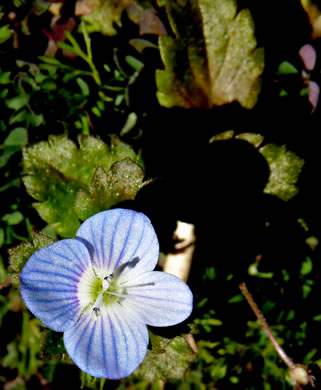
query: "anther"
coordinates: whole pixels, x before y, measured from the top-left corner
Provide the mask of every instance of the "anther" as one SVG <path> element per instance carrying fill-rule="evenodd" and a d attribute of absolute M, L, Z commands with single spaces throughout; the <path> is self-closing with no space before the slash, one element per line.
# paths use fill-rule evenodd
<path fill-rule="evenodd" d="M 106 291 L 110 285 L 110 284 L 114 278 L 114 274 L 111 274 L 107 276 L 103 279 L 103 291 Z"/>
<path fill-rule="evenodd" d="M 99 317 L 101 314 L 100 308 L 96 307 L 94 307 L 93 309 L 93 313 L 97 316 L 95 317 Z"/>

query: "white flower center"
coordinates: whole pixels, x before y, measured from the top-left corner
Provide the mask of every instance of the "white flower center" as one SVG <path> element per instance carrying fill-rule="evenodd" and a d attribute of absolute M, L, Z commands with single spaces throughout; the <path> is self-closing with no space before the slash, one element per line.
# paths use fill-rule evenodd
<path fill-rule="evenodd" d="M 109 287 L 114 278 L 113 274 L 110 274 L 110 275 L 104 278 L 102 282 L 102 291 L 98 296 L 94 304 L 93 311 L 93 312 L 97 318 L 100 314 L 101 316 L 101 307 L 103 303 L 103 293 L 108 290 Z"/>
<path fill-rule="evenodd" d="M 102 271 L 94 269 L 93 267 L 88 267 L 86 271 L 82 275 L 79 281 L 77 292 L 79 302 L 83 309 L 81 316 L 91 310 L 93 319 L 98 318 L 102 313 L 102 309 L 104 306 L 118 302 L 119 303 L 124 299 L 130 297 L 134 299 L 135 295 L 129 293 L 128 289 L 135 287 L 139 287 L 139 285 L 130 284 L 129 281 L 118 283 L 119 277 L 126 268 L 134 268 L 137 264 L 140 258 L 136 257 L 130 261 L 123 264 L 113 273 L 102 278 Z M 154 285 L 154 283 L 147 283 L 147 285 Z"/>

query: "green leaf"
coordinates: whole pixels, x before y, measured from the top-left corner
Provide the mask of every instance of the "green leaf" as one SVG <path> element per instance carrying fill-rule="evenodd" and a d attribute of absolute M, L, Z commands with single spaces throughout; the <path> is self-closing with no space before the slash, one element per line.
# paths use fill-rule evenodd
<path fill-rule="evenodd" d="M 41 142 L 25 149 L 23 157 L 23 164 L 26 175 L 23 180 L 29 194 L 38 201 L 34 206 L 42 218 L 60 235 L 64 237 L 73 237 L 80 225 L 78 217 L 92 215 L 90 210 L 96 210 L 109 205 L 108 200 L 102 202 L 100 195 L 93 199 L 92 192 L 96 190 L 97 186 L 92 184 L 92 178 L 99 166 L 106 173 L 115 162 L 129 157 L 133 161 L 137 160 L 136 154 L 129 145 L 122 142 L 117 137 L 112 137 L 110 146 L 96 138 L 82 135 L 78 137 L 79 146 L 65 136 L 50 136 L 48 142 Z M 84 205 L 79 205 L 79 200 L 74 208 L 76 200 L 82 196 L 81 194 L 88 194 L 88 211 Z M 136 177 L 127 166 L 126 169 L 121 170 L 121 174 L 117 173 L 112 181 L 113 185 L 118 186 L 117 178 L 123 175 L 127 172 Z M 119 194 L 118 201 L 123 199 L 121 190 L 117 190 Z M 114 205 L 116 202 L 116 193 L 112 191 Z M 130 185 L 132 178 L 126 177 Z"/>
<path fill-rule="evenodd" d="M 7 103 L 8 108 L 12 109 L 16 111 L 20 110 L 20 109 L 28 104 L 30 97 L 29 95 L 19 95 L 15 97 L 8 100 Z"/>
<path fill-rule="evenodd" d="M 0 219 L 5 222 L 9 225 L 16 225 L 23 221 L 24 217 L 23 216 L 19 211 L 14 211 L 16 212 L 6 214 Z"/>
<path fill-rule="evenodd" d="M 73 46 L 61 41 L 57 43 L 57 46 L 64 51 L 65 51 L 71 54 L 78 56 L 82 56 L 83 54 L 83 52 L 77 48 L 73 47 Z"/>
<path fill-rule="evenodd" d="M 101 166 L 97 168 L 90 183 L 89 194 L 83 191 L 79 191 L 77 197 L 75 205 L 75 209 L 79 219 L 84 220 L 100 211 L 106 210 L 121 201 L 134 199 L 138 191 L 143 185 L 144 172 L 143 169 L 129 158 L 126 158 L 114 163 L 107 174 Z"/>
<path fill-rule="evenodd" d="M 308 256 L 307 256 L 305 260 L 302 263 L 302 265 L 300 273 L 304 276 L 308 274 L 312 271 L 313 267 L 312 259 Z"/>
<path fill-rule="evenodd" d="M 0 85 L 3 85 L 10 84 L 11 80 L 10 79 L 10 72 L 4 72 L 0 74 Z"/>
<path fill-rule="evenodd" d="M 4 167 L 7 163 L 11 156 L 17 152 L 21 148 L 13 147 L 6 147 L 4 151 L 0 156 L 0 168 Z"/>
<path fill-rule="evenodd" d="M 97 0 L 93 2 L 93 8 L 89 15 L 85 15 L 81 18 L 88 24 L 87 32 L 100 32 L 107 35 L 115 35 L 117 32 L 114 26 L 114 24 L 121 28 L 121 20 L 122 12 L 127 8 L 129 1 L 127 0 L 110 0 L 106 1 L 102 0 Z"/>
<path fill-rule="evenodd" d="M 249 133 L 241 133 L 235 136 L 236 139 L 241 139 L 246 141 L 253 145 L 256 148 L 258 148 L 261 144 L 263 142 L 264 138 L 265 137 L 260 134 L 255 133 L 251 133 L 247 132 Z"/>
<path fill-rule="evenodd" d="M 195 355 L 188 344 L 183 337 L 177 335 L 174 339 L 169 339 L 154 335 L 150 331 L 150 338 L 152 345 L 152 350 L 148 350 L 147 354 L 143 362 L 134 373 L 133 376 L 147 381 L 153 383 L 159 379 L 170 382 L 174 382 L 178 380 L 183 380 L 186 372 L 189 368 L 191 364 L 195 359 Z"/>
<path fill-rule="evenodd" d="M 298 70 L 290 63 L 286 61 L 283 61 L 279 66 L 277 71 L 277 75 L 283 75 L 294 74 L 298 74 Z"/>
<path fill-rule="evenodd" d="M 0 27 L 0 44 L 6 41 L 11 38 L 11 33 L 10 29 L 8 25 L 3 25 L 5 26 Z"/>
<path fill-rule="evenodd" d="M 298 193 L 298 189 L 296 186 L 297 181 L 304 164 L 304 160 L 299 157 L 293 152 L 287 150 L 285 145 L 280 146 L 272 144 L 268 144 L 259 149 L 260 153 L 264 156 L 268 163 L 270 168 L 270 175 L 269 180 L 264 190 L 265 193 L 278 196 L 281 200 L 287 201 L 292 198 Z"/>
<path fill-rule="evenodd" d="M 22 122 L 26 121 L 28 117 L 28 113 L 26 109 L 22 110 L 17 113 L 10 116 L 9 123 L 10 125 L 18 122 Z"/>
<path fill-rule="evenodd" d="M 12 146 L 16 146 L 21 147 L 25 145 L 27 141 L 28 134 L 26 129 L 21 127 L 18 127 L 10 132 L 10 133 L 4 141 L 4 145 L 5 147 Z"/>
<path fill-rule="evenodd" d="M 187 108 L 199 107 L 208 108 L 225 104 L 236 100 L 244 107 L 250 109 L 255 105 L 260 88 L 259 76 L 262 74 L 264 66 L 264 54 L 263 49 L 256 49 L 256 40 L 254 36 L 254 24 L 250 13 L 248 9 L 241 10 L 237 15 L 237 5 L 235 0 L 187 0 L 181 4 L 173 0 L 165 2 L 169 19 L 176 38 L 165 36 L 159 37 L 159 43 L 162 59 L 166 70 L 157 70 L 156 77 L 157 89 L 157 96 L 160 104 L 166 107 L 179 106 Z"/>
<path fill-rule="evenodd" d="M 61 333 L 55 332 L 50 329 L 43 329 L 40 336 L 40 354 L 42 359 L 51 360 L 58 360 L 72 363 L 71 360 L 65 348 L 63 340 L 63 334 Z"/>
<path fill-rule="evenodd" d="M 134 70 L 139 71 L 144 67 L 144 63 L 143 63 L 134 57 L 129 55 L 125 57 L 126 62 L 131 66 Z"/>
<path fill-rule="evenodd" d="M 120 133 L 121 136 L 123 136 L 126 134 L 136 125 L 137 121 L 138 118 L 136 113 L 135 112 L 131 112 L 128 116 L 125 124 L 121 130 Z"/>
<path fill-rule="evenodd" d="M 16 247 L 9 249 L 9 258 L 10 264 L 9 271 L 12 277 L 12 282 L 15 286 L 19 286 L 20 281 L 19 280 L 19 275 L 22 269 L 27 261 L 33 253 L 42 248 L 51 245 L 54 241 L 53 239 L 45 235 L 38 233 L 34 233 L 32 241 L 30 242 L 23 243 Z"/>
<path fill-rule="evenodd" d="M 84 96 L 89 96 L 90 92 L 88 85 L 82 78 L 78 77 L 77 76 L 76 81 L 81 91 Z"/>
<path fill-rule="evenodd" d="M 66 66 L 62 63 L 57 59 L 53 57 L 43 56 L 41 56 L 37 57 L 42 61 L 48 64 L 59 66 Z"/>

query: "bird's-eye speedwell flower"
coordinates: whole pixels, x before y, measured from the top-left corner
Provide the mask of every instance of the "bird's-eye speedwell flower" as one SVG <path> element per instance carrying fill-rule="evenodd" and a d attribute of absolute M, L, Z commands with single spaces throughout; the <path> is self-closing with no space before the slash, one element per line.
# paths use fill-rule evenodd
<path fill-rule="evenodd" d="M 99 213 L 85 221 L 79 229 L 75 239 L 64 239 L 34 253 L 27 262 L 20 276 L 22 297 L 30 311 L 48 327 L 59 332 L 64 332 L 64 343 L 67 351 L 75 363 L 84 371 L 93 376 L 117 379 L 127 376 L 133 372 L 143 360 L 147 352 L 148 340 L 147 325 L 158 326 L 171 326 L 184 320 L 190 315 L 192 308 L 192 293 L 184 282 L 172 275 L 163 272 L 153 271 L 157 263 L 159 252 L 158 240 L 149 219 L 143 214 L 131 210 L 115 209 Z"/>

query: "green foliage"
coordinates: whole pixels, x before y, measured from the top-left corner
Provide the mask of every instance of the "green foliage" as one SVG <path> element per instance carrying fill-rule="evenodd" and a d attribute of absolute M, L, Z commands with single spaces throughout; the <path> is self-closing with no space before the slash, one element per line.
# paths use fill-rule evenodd
<path fill-rule="evenodd" d="M 165 380 L 172 382 L 183 379 L 190 365 L 195 359 L 195 355 L 184 338 L 177 336 L 172 339 L 168 339 L 149 332 L 152 346 L 152 350 L 148 350 L 147 355 L 143 362 L 134 373 L 133 376 L 147 381 L 151 383 L 155 382 L 158 379 Z"/>
<path fill-rule="evenodd" d="M 143 170 L 134 162 L 138 159 L 132 148 L 115 137 L 111 137 L 111 145 L 109 146 L 99 139 L 88 136 L 78 136 L 79 147 L 72 141 L 64 136 L 50 136 L 48 142 L 42 142 L 24 149 L 23 164 L 26 175 L 23 180 L 29 194 L 39 202 L 34 205 L 40 216 L 60 235 L 64 237 L 74 237 L 80 223 L 78 218 L 85 219 L 97 212 L 110 207 L 120 201 L 134 198 L 138 189 L 142 186 Z"/>
<path fill-rule="evenodd" d="M 10 272 L 13 285 L 18 286 L 20 285 L 19 276 L 21 271 L 27 261 L 33 253 L 42 248 L 52 244 L 54 241 L 53 239 L 47 236 L 40 233 L 34 233 L 31 242 L 26 242 L 21 244 L 16 247 L 9 249 L 10 265 Z"/>
<path fill-rule="evenodd" d="M 236 100 L 246 108 L 251 108 L 255 105 L 260 88 L 259 77 L 263 71 L 264 63 L 263 49 L 255 49 L 254 24 L 249 10 L 242 10 L 237 15 L 237 3 L 233 0 L 217 0 L 213 1 L 203 0 L 190 0 L 181 4 L 175 1 L 167 1 L 166 6 L 170 22 L 176 37 L 162 36 L 159 41 L 162 59 L 166 70 L 158 70 L 156 76 L 158 90 L 157 95 L 160 104 L 166 107 L 179 106 L 187 108 L 209 108 L 222 105 Z"/>
<path fill-rule="evenodd" d="M 143 185 L 144 172 L 140 165 L 137 164 L 128 158 L 115 162 L 110 168 L 108 175 L 101 166 L 97 168 L 92 178 L 89 188 L 89 194 L 81 190 L 78 192 L 75 203 L 75 210 L 79 219 L 84 220 L 100 211 L 102 211 L 110 208 L 121 200 L 131 200 L 135 198 L 136 194 Z"/>
<path fill-rule="evenodd" d="M 8 25 L 5 25 L 1 26 L 0 24 L 0 44 L 10 39 L 11 37 L 11 33 L 10 29 Z M 2 18 L 3 17 L 2 10 L 3 6 L 0 5 L 0 22 Z"/>
<path fill-rule="evenodd" d="M 63 340 L 63 334 L 56 332 L 46 328 L 42 330 L 40 338 L 40 353 L 42 358 L 48 360 L 59 360 L 71 363 L 71 360 L 65 348 Z"/>
<path fill-rule="evenodd" d="M 3 143 L 3 151 L 1 155 L 0 156 L 0 168 L 4 167 L 7 163 L 11 156 L 15 154 L 17 152 L 21 151 L 23 146 L 27 143 L 27 132 L 26 128 L 18 127 L 12 130 L 11 130 L 9 134 L 5 139 Z"/>
<path fill-rule="evenodd" d="M 225 140 L 228 140 L 234 137 L 237 139 L 241 139 L 247 141 L 260 151 L 266 160 L 270 169 L 270 175 L 269 180 L 264 190 L 265 193 L 274 195 L 285 201 L 287 201 L 294 197 L 299 191 L 296 185 L 305 162 L 293 152 L 287 150 L 285 145 L 280 146 L 273 144 L 267 144 L 261 147 L 264 138 L 261 134 L 251 133 L 241 133 L 235 136 L 232 129 L 218 134 L 211 138 L 210 142 Z"/>
<path fill-rule="evenodd" d="M 304 160 L 297 156 L 294 152 L 288 151 L 285 145 L 280 146 L 271 144 L 269 144 L 260 148 L 260 152 L 266 159 L 269 165 L 271 171 L 269 181 L 264 191 L 269 194 L 278 196 L 281 199 L 286 201 L 297 195 L 298 189 L 295 184 L 297 183 L 299 175 L 304 165 Z"/>
<path fill-rule="evenodd" d="M 115 35 L 117 31 L 114 26 L 114 24 L 121 28 L 121 17 L 123 12 L 127 7 L 130 2 L 129 0 L 95 0 L 91 5 L 93 9 L 89 14 L 84 16 L 83 18 L 89 25 L 89 31 L 92 32 L 98 31 L 108 35 Z"/>
<path fill-rule="evenodd" d="M 30 256 L 37 250 L 54 242 L 58 235 L 73 237 L 81 221 L 124 200 L 133 199 L 144 184 L 143 164 L 134 150 L 142 150 L 152 157 L 145 162 L 149 174 L 161 188 L 160 197 L 152 190 L 141 193 L 140 205 L 150 211 L 160 233 L 161 250 L 167 250 L 163 243 L 172 236 L 170 225 L 178 219 L 196 224 L 197 238 L 191 280 L 195 303 L 191 328 L 199 352 L 195 355 L 182 337 L 164 338 L 150 334 L 152 347 L 142 365 L 131 377 L 112 384 L 81 373 L 81 388 L 100 390 L 112 387 L 122 390 L 160 390 L 163 385 L 180 390 L 208 389 L 285 390 L 295 386 L 258 322 L 246 321 L 254 319 L 237 287 L 237 267 L 244 262 L 244 276 L 279 342 L 296 362 L 321 364 L 319 289 L 320 223 L 318 182 L 319 152 L 313 138 L 319 127 L 319 106 L 312 115 L 307 107 L 308 85 L 321 70 L 317 62 L 314 72 L 302 72 L 297 51 L 310 27 L 304 12 L 288 19 L 292 6 L 280 4 L 277 18 L 273 20 L 273 33 L 265 34 L 260 43 L 273 50 L 273 58 L 267 57 L 261 104 L 252 109 L 257 101 L 263 67 L 263 49 L 257 49 L 252 14 L 261 40 L 267 17 L 275 12 L 272 4 L 264 3 L 264 12 L 258 12 L 256 2 L 249 3 L 251 13 L 233 0 L 80 0 L 76 2 L 77 13 L 64 2 L 13 0 L 0 4 L 0 162 L 2 211 L 0 219 L 0 322 L 2 335 L 0 349 L 0 387 L 21 389 L 58 386 L 59 372 L 54 370 L 58 363 L 79 385 L 63 345 L 62 335 L 43 328 L 25 309 L 18 291 L 20 271 Z M 263 193 L 251 194 L 249 188 L 242 188 L 242 178 L 231 195 L 211 182 L 213 174 L 219 176 L 229 161 L 232 173 L 250 154 L 264 156 L 270 168 L 270 178 Z M 211 142 L 235 139 L 245 140 L 253 146 L 240 155 L 228 146 L 234 142 L 221 142 L 228 158 L 210 165 L 210 176 L 205 171 L 203 161 L 212 161 L 212 156 L 207 156 L 208 139 L 198 135 L 203 127 L 212 132 Z M 190 167 L 190 158 L 193 169 L 186 175 L 187 193 L 192 187 L 195 194 L 209 187 L 208 215 L 202 215 L 192 197 L 184 204 L 185 191 L 175 202 L 183 166 Z M 314 36 L 320 36 L 320 12 L 312 1 L 300 1 L 308 14 Z M 226 274 L 222 270 L 229 247 L 237 246 L 237 256 Z M 22 182 L 23 177 L 29 194 L 37 201 L 35 207 L 42 219 L 49 223 L 39 234 L 31 231 L 42 229 L 43 223 L 34 210 Z M 154 110 L 157 100 L 164 107 L 204 108 L 208 110 Z M 254 188 L 261 172 L 249 158 L 248 170 L 258 170 L 250 178 Z M 220 231 L 225 229 L 228 245 L 218 252 Z M 192 153 L 182 153 L 189 132 L 193 145 Z M 109 138 L 108 128 L 127 141 L 112 137 L 108 145 L 101 141 Z M 170 131 L 158 126 L 159 115 L 163 114 Z M 75 28 L 70 32 L 64 20 L 74 20 Z M 56 46 L 56 54 L 45 49 L 49 41 Z M 277 123 L 269 119 L 277 107 Z M 229 202 L 219 217 L 227 193 Z M 222 195 L 218 204 L 214 202 L 217 192 Z M 153 154 L 159 146 L 162 158 Z M 157 221 L 157 208 L 161 210 L 161 219 Z M 136 37 L 149 33 L 148 40 Z M 302 26 L 302 33 L 297 35 L 297 25 Z M 240 103 L 219 107 L 234 101 Z"/>
<path fill-rule="evenodd" d="M 20 377 L 28 379 L 37 372 L 42 363 L 38 358 L 39 350 L 40 328 L 38 319 L 32 317 L 25 309 L 22 314 L 22 324 L 21 337 L 18 343 L 18 347 L 16 349 L 16 341 L 10 342 L 7 346 L 7 355 L 3 358 L 1 363 L 2 367 L 17 369 Z"/>
<path fill-rule="evenodd" d="M 290 63 L 287 61 L 283 61 L 279 66 L 277 73 L 279 75 L 285 75 L 294 74 L 298 74 L 298 70 Z"/>
<path fill-rule="evenodd" d="M 93 61 L 91 45 L 91 39 L 88 33 L 87 28 L 85 23 L 81 23 L 80 27 L 82 32 L 86 47 L 86 52 L 83 51 L 77 41 L 69 31 L 66 31 L 65 34 L 67 38 L 70 43 L 68 44 L 61 42 L 57 43 L 59 47 L 69 53 L 80 57 L 87 63 L 91 71 L 91 74 L 93 78 L 98 85 L 101 85 L 100 77 L 96 67 Z M 83 90 L 85 85 L 84 81 L 82 81 L 81 84 Z M 79 85 L 79 80 L 78 83 Z"/>

